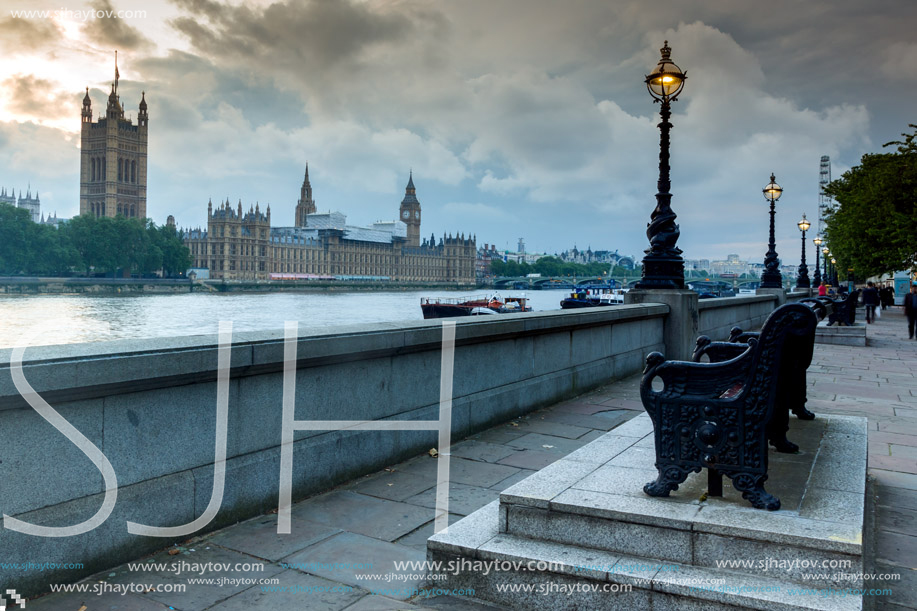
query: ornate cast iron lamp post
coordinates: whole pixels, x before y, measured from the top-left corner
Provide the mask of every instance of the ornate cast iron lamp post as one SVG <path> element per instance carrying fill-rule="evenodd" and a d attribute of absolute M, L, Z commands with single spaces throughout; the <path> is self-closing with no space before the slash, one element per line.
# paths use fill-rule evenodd
<path fill-rule="evenodd" d="M 684 263 L 681 255 L 682 251 L 675 245 L 680 234 L 679 227 L 675 222 L 676 216 L 671 208 L 669 149 L 669 134 L 672 124 L 668 121 L 671 115 L 670 103 L 676 100 L 683 88 L 686 75 L 670 58 L 671 50 L 666 40 L 658 64 L 645 79 L 648 90 L 656 102 L 661 102 L 659 174 L 656 197 L 657 203 L 646 232 L 650 245 L 643 260 L 642 278 L 635 288 L 644 289 L 684 289 Z"/>
<path fill-rule="evenodd" d="M 806 232 L 811 226 L 809 220 L 808 222 L 804 213 L 801 220 L 796 224 L 802 233 L 802 241 L 801 262 L 798 269 L 797 288 L 810 288 L 810 281 L 808 275 L 808 270 L 805 258 L 805 240 Z"/>
<path fill-rule="evenodd" d="M 764 196 L 770 203 L 770 220 L 769 249 L 765 256 L 764 262 L 765 270 L 762 274 L 762 281 L 760 286 L 763 288 L 782 288 L 782 278 L 779 268 L 779 262 L 778 255 L 775 249 L 775 204 L 782 194 L 782 188 L 776 183 L 774 174 L 772 173 L 769 184 L 763 190 Z"/>
<path fill-rule="evenodd" d="M 830 252 L 830 248 L 826 245 L 822 249 L 824 260 L 824 279 L 827 285 L 831 285 L 831 280 L 828 265 L 828 256 Z"/>
<path fill-rule="evenodd" d="M 813 281 L 815 286 L 819 286 L 822 280 L 819 267 L 820 261 L 819 248 L 823 242 L 822 238 L 820 236 L 816 236 L 813 240 L 813 242 L 816 247 L 816 269 L 814 275 Z"/>

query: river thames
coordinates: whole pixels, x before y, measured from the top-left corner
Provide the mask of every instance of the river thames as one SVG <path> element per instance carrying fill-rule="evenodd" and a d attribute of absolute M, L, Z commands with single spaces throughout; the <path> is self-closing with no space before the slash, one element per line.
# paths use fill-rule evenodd
<path fill-rule="evenodd" d="M 331 328 L 335 326 L 377 322 L 414 321 L 423 319 L 420 306 L 421 297 L 470 297 L 494 293 L 486 291 L 426 291 L 325 292 L 238 294 L 189 293 L 185 294 L 122 296 L 46 295 L 0 297 L 0 348 L 21 345 L 49 345 L 140 338 L 194 335 L 216 333 L 221 320 L 233 321 L 234 331 L 282 329 L 286 320 L 297 320 L 301 329 Z M 496 291 L 502 296 L 527 296 L 531 307 L 537 311 L 560 309 L 559 301 L 570 294 L 564 291 Z"/>

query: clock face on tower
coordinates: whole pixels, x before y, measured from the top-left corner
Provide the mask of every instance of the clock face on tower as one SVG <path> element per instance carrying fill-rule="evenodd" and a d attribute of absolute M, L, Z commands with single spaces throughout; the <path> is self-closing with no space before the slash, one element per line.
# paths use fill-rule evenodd
<path fill-rule="evenodd" d="M 406 210 L 404 210 L 402 215 L 404 219 L 408 219 L 410 216 L 410 212 Z"/>
<path fill-rule="evenodd" d="M 414 215 L 415 219 L 420 219 L 420 211 L 415 211 Z"/>

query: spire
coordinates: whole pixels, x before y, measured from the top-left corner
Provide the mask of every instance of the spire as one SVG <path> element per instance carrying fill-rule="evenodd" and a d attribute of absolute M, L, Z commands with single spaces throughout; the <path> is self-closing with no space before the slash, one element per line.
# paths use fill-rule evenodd
<path fill-rule="evenodd" d="M 115 80 L 113 86 L 113 90 L 116 94 L 117 93 L 119 77 L 120 77 L 117 64 L 117 49 L 115 52 Z"/>
<path fill-rule="evenodd" d="M 145 100 L 145 91 L 142 91 L 142 98 L 139 107 L 141 114 L 145 114 L 147 109 L 147 104 Z"/>
<path fill-rule="evenodd" d="M 85 95 L 83 99 L 83 105 L 86 106 L 90 106 L 91 104 L 91 99 L 89 95 L 89 89 L 87 85 Z"/>
<path fill-rule="evenodd" d="M 411 205 L 416 205 L 419 207 L 419 202 L 416 197 L 416 190 L 414 185 L 411 171 L 409 177 L 409 181 L 406 187 L 405 196 L 402 202 L 402 206 Z"/>

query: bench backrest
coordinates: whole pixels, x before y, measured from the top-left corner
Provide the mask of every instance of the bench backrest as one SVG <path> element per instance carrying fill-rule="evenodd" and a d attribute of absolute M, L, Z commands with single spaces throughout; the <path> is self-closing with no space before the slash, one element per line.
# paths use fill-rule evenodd
<path fill-rule="evenodd" d="M 804 348 L 814 336 L 817 318 L 812 309 L 803 304 L 791 303 L 775 309 L 767 318 L 760 333 L 755 351 L 755 361 L 752 367 L 752 378 L 749 394 L 756 398 L 766 398 L 765 402 L 752 399 L 746 404 L 746 408 L 753 411 L 762 410 L 761 416 L 768 417 L 772 407 L 776 384 L 776 377 L 786 359 L 792 354 L 795 361 L 797 357 L 794 352 Z M 807 355 L 800 355 L 805 360 L 811 362 L 811 346 Z"/>

